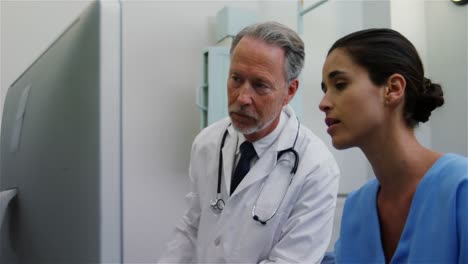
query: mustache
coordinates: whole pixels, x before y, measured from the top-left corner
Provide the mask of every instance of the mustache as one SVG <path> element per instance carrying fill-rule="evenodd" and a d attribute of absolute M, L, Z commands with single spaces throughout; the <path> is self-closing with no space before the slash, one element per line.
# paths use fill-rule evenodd
<path fill-rule="evenodd" d="M 229 107 L 229 113 L 235 113 L 241 115 L 248 116 L 246 117 L 252 118 L 256 120 L 258 120 L 258 114 L 254 112 L 249 111 L 246 106 L 233 105 Z"/>

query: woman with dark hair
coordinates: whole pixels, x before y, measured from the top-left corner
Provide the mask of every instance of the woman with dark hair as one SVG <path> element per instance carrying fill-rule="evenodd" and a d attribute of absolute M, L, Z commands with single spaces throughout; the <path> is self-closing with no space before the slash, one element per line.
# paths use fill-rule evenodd
<path fill-rule="evenodd" d="M 425 77 L 422 63 L 414 46 L 402 34 L 390 29 L 367 29 L 350 34 L 338 40 L 330 49 L 323 67 L 322 88 L 324 94 L 319 107 L 326 115 L 325 121 L 335 149 L 359 147 L 370 162 L 376 177 L 348 196 L 344 208 L 339 239 L 335 246 L 336 262 L 344 263 L 468 263 L 468 158 L 459 155 L 438 153 L 421 145 L 414 136 L 414 128 L 421 122 L 426 122 L 433 110 L 444 103 L 442 88 Z"/>

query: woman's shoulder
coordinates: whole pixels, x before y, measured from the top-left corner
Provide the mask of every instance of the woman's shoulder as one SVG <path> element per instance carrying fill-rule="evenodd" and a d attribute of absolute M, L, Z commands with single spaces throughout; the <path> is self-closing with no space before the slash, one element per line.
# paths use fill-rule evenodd
<path fill-rule="evenodd" d="M 350 210 L 352 211 L 364 209 L 368 208 L 369 205 L 375 203 L 376 195 L 378 191 L 379 187 L 379 183 L 376 178 L 371 178 L 373 179 L 368 180 L 364 185 L 357 189 L 349 193 L 348 197 L 346 199 L 345 203 L 345 207 L 346 211 Z"/>
<path fill-rule="evenodd" d="M 468 180 L 468 158 L 457 154 L 452 153 L 448 153 L 441 156 L 432 167 L 429 172 L 434 175 L 441 180 L 447 182 L 460 183 Z"/>
<path fill-rule="evenodd" d="M 459 170 L 466 177 L 468 177 L 468 157 L 462 156 L 458 154 L 451 153 L 447 153 L 442 156 L 442 160 L 446 167 L 447 167 L 451 168 L 455 170 Z"/>
<path fill-rule="evenodd" d="M 366 200 L 372 198 L 370 197 L 375 198 L 375 195 L 378 190 L 379 186 L 379 181 L 375 178 L 371 178 L 373 179 L 368 180 L 364 185 L 357 189 L 349 193 L 347 200 L 359 200 L 364 199 Z"/>

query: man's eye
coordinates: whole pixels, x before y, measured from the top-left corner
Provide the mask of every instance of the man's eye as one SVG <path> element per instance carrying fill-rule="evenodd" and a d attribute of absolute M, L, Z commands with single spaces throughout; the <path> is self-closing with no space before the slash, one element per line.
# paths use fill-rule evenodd
<path fill-rule="evenodd" d="M 256 83 L 252 86 L 260 93 L 267 93 L 270 89 L 270 88 L 267 84 L 263 83 Z"/>

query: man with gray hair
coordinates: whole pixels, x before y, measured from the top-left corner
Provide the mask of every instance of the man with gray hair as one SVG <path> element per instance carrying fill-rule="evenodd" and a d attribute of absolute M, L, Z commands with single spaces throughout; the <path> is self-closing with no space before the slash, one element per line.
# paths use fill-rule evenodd
<path fill-rule="evenodd" d="M 335 160 L 325 145 L 308 129 L 301 125 L 289 103 L 295 95 L 299 85 L 298 77 L 303 67 L 305 54 L 303 42 L 294 31 L 276 22 L 267 22 L 249 26 L 239 32 L 233 41 L 230 53 L 230 66 L 227 84 L 229 117 L 219 121 L 202 130 L 193 142 L 189 172 L 191 183 L 191 190 L 187 197 L 190 206 L 175 231 L 175 236 L 160 259 L 159 263 L 207 263 L 258 263 L 283 262 L 319 263 L 323 258 L 331 237 L 338 185 L 339 170 Z"/>

